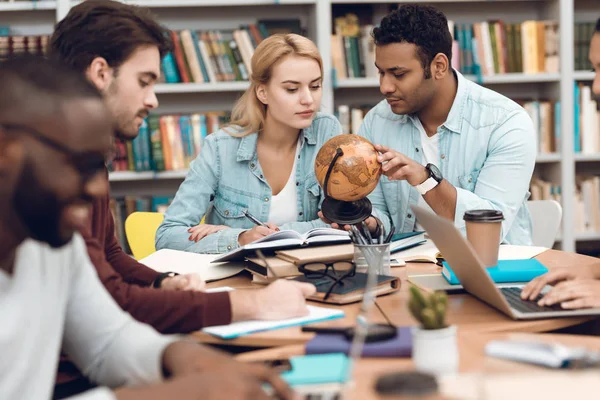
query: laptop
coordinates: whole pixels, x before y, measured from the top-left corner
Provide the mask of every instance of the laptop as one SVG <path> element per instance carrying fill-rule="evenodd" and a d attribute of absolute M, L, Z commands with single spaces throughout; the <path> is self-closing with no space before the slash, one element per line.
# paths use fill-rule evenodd
<path fill-rule="evenodd" d="M 497 287 L 486 271 L 484 266 L 466 239 L 450 220 L 443 218 L 420 207 L 412 205 L 411 207 L 420 223 L 425 229 L 440 251 L 446 261 L 455 273 L 464 289 L 470 294 L 512 318 L 518 320 L 596 315 L 600 315 L 600 309 L 563 310 L 560 305 L 539 307 L 536 301 L 527 301 L 520 298 L 521 289 L 524 285 L 507 286 Z"/>

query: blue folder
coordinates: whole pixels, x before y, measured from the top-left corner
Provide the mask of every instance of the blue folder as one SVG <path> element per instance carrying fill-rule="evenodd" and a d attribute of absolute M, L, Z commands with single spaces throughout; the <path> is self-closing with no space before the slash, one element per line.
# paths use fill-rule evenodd
<path fill-rule="evenodd" d="M 498 261 L 498 265 L 494 267 L 486 268 L 486 270 L 495 283 L 522 283 L 527 282 L 549 271 L 537 260 L 533 258 L 531 259 L 509 260 L 502 260 Z M 452 285 L 456 285 L 460 284 L 459 280 L 445 260 L 443 264 L 442 274 L 447 281 Z"/>
<path fill-rule="evenodd" d="M 348 377 L 348 369 L 350 361 L 348 357 L 341 353 L 332 353 L 330 354 L 316 354 L 294 357 L 290 358 L 291 370 L 283 372 L 281 376 L 290 386 L 307 385 L 331 383 L 343 383 L 347 381 Z"/>

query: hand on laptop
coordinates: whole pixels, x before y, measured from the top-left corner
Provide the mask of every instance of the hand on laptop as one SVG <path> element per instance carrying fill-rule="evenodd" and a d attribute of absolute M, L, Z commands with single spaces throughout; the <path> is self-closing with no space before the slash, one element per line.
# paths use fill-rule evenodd
<path fill-rule="evenodd" d="M 523 299 L 532 301 L 536 299 L 546 285 L 553 285 L 558 284 L 553 291 L 559 288 L 560 282 L 586 280 L 600 279 L 600 266 L 595 265 L 593 266 L 586 266 L 570 267 L 556 268 L 545 274 L 534 279 L 525 286 L 521 292 L 521 296 Z"/>
<path fill-rule="evenodd" d="M 567 309 L 596 308 L 600 308 L 600 280 L 586 279 L 588 280 L 580 280 L 564 281 L 558 284 L 539 301 L 537 305 L 544 306 L 549 306 L 560 303 L 561 307 Z"/>
<path fill-rule="evenodd" d="M 277 280 L 265 288 L 256 290 L 238 290 L 230 292 L 230 298 L 232 314 L 232 321 L 251 320 L 255 319 L 266 320 L 272 320 L 285 319 L 304 316 L 308 314 L 305 297 L 314 294 L 316 290 L 314 285 L 306 283 L 283 280 Z"/>
<path fill-rule="evenodd" d="M 189 240 L 192 241 L 197 242 L 205 237 L 209 235 L 217 232 L 221 230 L 229 228 L 228 226 L 222 225 L 200 224 L 196 226 L 189 228 L 188 231 L 190 234 Z"/>
<path fill-rule="evenodd" d="M 197 274 L 185 274 L 181 275 L 177 275 L 172 277 L 165 278 L 161 283 L 161 289 L 170 290 L 179 290 L 183 291 L 187 290 L 194 291 L 200 291 L 205 289 L 205 283 L 203 279 Z"/>

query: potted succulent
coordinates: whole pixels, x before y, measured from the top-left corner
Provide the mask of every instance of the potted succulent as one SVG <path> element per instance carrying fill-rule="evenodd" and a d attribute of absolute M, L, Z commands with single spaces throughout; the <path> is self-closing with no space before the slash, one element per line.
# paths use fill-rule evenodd
<path fill-rule="evenodd" d="M 445 292 L 436 292 L 425 296 L 416 286 L 410 286 L 409 310 L 414 317 L 421 325 L 412 329 L 413 341 L 412 357 L 417 371 L 439 374 L 456 373 L 458 369 L 458 352 L 455 326 L 447 326 L 446 321 L 446 314 L 448 301 Z"/>

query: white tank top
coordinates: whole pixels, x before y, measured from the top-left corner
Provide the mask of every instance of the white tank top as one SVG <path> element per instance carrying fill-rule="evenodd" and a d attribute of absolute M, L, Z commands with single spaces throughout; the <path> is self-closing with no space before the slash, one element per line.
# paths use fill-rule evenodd
<path fill-rule="evenodd" d="M 291 222 L 296 222 L 298 213 L 296 177 L 296 169 L 300 147 L 300 143 L 298 141 L 293 167 L 287 182 L 283 189 L 276 195 L 273 195 L 271 199 L 271 205 L 268 220 L 278 226 Z"/>

